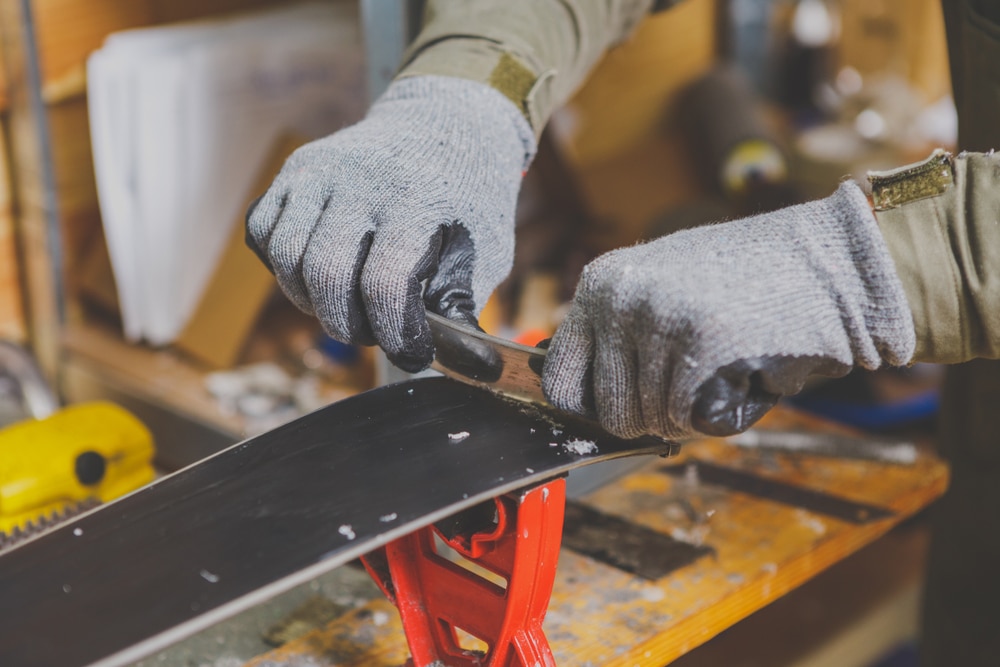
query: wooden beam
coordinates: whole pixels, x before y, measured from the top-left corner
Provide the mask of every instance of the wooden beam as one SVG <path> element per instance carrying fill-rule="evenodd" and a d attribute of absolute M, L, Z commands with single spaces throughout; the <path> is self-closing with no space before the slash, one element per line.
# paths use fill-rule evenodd
<path fill-rule="evenodd" d="M 40 74 L 30 0 L 1 0 L 0 5 L 0 36 L 8 77 L 12 200 L 19 242 L 29 339 L 32 351 L 48 380 L 53 383 L 58 375 L 59 337 L 63 319 L 62 251 L 46 114 L 41 96 Z"/>
<path fill-rule="evenodd" d="M 6 135 L 7 117 L 0 119 L 0 338 L 23 344 L 26 340 L 27 334 L 23 308 L 22 290 L 13 211 L 8 148 Z"/>

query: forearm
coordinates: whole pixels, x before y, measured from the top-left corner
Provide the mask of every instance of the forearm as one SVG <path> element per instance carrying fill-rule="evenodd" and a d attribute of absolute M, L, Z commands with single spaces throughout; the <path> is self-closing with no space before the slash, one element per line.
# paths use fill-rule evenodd
<path fill-rule="evenodd" d="M 428 0 L 424 28 L 409 50 L 399 76 L 432 75 L 451 76 L 479 81 L 497 89 L 519 107 L 538 137 L 555 108 L 563 104 L 582 82 L 595 63 L 609 47 L 623 40 L 654 4 L 652 0 Z"/>
<path fill-rule="evenodd" d="M 1000 358 L 1000 154 L 964 153 L 956 157 L 942 155 L 915 166 L 872 176 L 873 192 L 877 218 L 907 295 L 917 336 L 916 361 L 955 363 L 975 358 Z"/>

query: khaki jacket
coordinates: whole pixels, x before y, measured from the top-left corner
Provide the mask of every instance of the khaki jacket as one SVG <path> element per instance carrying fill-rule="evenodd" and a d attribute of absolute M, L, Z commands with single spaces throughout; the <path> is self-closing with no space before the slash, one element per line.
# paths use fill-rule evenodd
<path fill-rule="evenodd" d="M 916 361 L 959 362 L 977 357 L 1000 359 L 1000 155 L 984 152 L 955 155 L 940 153 L 919 164 L 871 175 L 875 213 L 908 298 L 917 336 Z M 399 76 L 442 75 L 478 80 L 497 89 L 518 106 L 539 136 L 552 112 L 569 98 L 604 52 L 628 37 L 633 28 L 659 3 L 649 0 L 429 0 L 424 28 L 410 49 Z M 1000 110 L 1000 31 L 995 23 L 973 11 L 974 16 L 949 17 L 949 37 L 963 145 L 983 152 L 1000 145 L 1000 113 L 982 119 L 981 108 Z M 992 86 L 962 85 L 974 72 L 991 77 Z M 968 13 L 973 2 L 946 4 L 946 11 Z"/>

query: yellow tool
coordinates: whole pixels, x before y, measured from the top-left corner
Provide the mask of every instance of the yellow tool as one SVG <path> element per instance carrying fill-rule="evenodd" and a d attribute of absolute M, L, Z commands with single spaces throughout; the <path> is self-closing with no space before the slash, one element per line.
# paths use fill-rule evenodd
<path fill-rule="evenodd" d="M 118 497 L 152 481 L 155 475 L 152 463 L 154 448 L 151 433 L 137 418 L 119 406 L 105 402 L 89 402 L 64 408 L 42 419 L 19 422 L 0 430 L 0 549 L 10 543 L 73 514 Z"/>

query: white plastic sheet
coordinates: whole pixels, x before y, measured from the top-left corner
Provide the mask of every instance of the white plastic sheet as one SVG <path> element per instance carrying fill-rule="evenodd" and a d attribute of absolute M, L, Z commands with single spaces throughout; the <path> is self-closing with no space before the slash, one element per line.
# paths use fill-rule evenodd
<path fill-rule="evenodd" d="M 88 94 L 93 152 L 101 211 L 127 338 L 157 345 L 170 343 L 180 332 L 197 305 L 226 242 L 254 193 L 250 191 L 268 154 L 280 136 L 292 132 L 307 137 L 319 137 L 360 119 L 366 105 L 359 24 L 355 3 L 322 2 L 220 19 L 126 31 L 112 35 L 88 60 Z"/>

